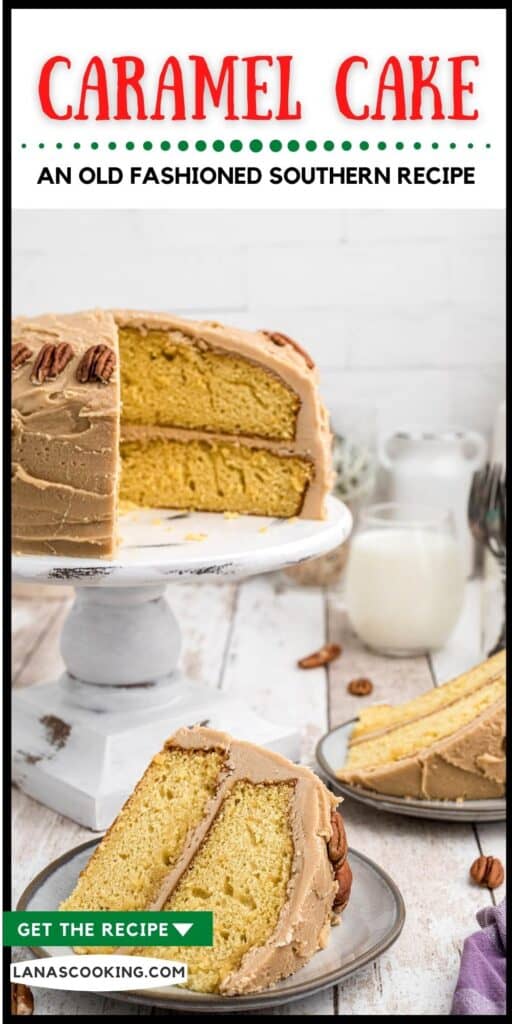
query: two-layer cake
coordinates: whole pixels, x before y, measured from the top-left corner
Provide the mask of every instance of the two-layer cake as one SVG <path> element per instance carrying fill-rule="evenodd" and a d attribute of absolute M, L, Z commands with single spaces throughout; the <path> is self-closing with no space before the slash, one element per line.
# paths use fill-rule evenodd
<path fill-rule="evenodd" d="M 15 319 L 11 360 L 13 379 L 13 548 L 15 552 L 110 557 L 115 551 L 119 500 L 142 506 L 256 514 L 280 517 L 322 518 L 331 480 L 331 441 L 327 413 L 318 396 L 318 373 L 310 356 L 300 345 L 281 333 L 241 331 L 208 321 L 193 322 L 165 314 L 98 311 Z"/>

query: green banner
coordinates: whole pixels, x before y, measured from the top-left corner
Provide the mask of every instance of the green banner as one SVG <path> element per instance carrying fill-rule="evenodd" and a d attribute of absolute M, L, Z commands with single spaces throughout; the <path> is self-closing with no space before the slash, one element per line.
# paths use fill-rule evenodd
<path fill-rule="evenodd" d="M 3 912 L 3 946 L 147 946 L 213 946 L 213 913 L 209 911 L 179 912 L 134 911 L 112 912 L 21 911 L 17 912 Z"/>

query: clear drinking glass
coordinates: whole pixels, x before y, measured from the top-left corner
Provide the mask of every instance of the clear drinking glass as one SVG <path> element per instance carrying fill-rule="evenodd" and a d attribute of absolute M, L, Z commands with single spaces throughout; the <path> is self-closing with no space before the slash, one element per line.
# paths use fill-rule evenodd
<path fill-rule="evenodd" d="M 462 606 L 464 587 L 463 563 L 451 513 L 428 507 L 386 503 L 371 506 L 361 511 L 356 534 L 352 539 L 346 572 L 346 599 L 348 612 L 353 628 L 367 646 L 379 652 L 392 656 L 409 656 L 423 654 L 441 647 L 445 643 L 457 620 Z"/>

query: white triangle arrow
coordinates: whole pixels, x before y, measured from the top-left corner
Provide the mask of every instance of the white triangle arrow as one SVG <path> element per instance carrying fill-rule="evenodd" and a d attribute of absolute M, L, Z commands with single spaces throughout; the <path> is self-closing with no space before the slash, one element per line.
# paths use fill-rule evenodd
<path fill-rule="evenodd" d="M 173 925 L 178 932 L 181 936 L 185 936 L 192 927 L 194 923 L 173 923 Z"/>

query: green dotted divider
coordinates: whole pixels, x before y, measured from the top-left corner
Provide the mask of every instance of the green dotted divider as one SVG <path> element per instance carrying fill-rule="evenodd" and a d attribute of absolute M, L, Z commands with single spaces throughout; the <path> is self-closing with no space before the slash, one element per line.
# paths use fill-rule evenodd
<path fill-rule="evenodd" d="M 168 140 L 164 140 L 159 143 L 146 140 L 141 143 L 130 141 L 123 143 L 112 141 L 101 144 L 95 141 L 88 143 L 73 142 L 68 145 L 75 150 L 85 149 L 89 146 L 92 150 L 105 149 L 112 151 L 123 147 L 129 151 L 142 148 L 145 152 L 160 148 L 163 152 L 174 148 L 182 152 L 194 147 L 198 153 L 210 149 L 216 152 L 222 152 L 228 147 L 233 153 L 241 152 L 244 148 L 254 153 L 258 153 L 267 148 L 275 154 L 285 149 L 293 153 L 303 150 L 311 152 L 321 149 L 330 152 L 338 148 L 345 152 L 359 148 L 362 152 L 373 148 L 383 152 L 390 147 L 400 151 L 407 149 L 419 150 L 431 148 L 435 150 L 442 148 L 438 142 L 424 143 L 417 141 L 412 143 L 379 141 L 372 143 L 365 140 L 354 142 L 346 139 L 338 143 L 330 139 L 318 141 L 312 139 L 301 142 L 294 139 L 283 141 L 274 139 L 266 143 L 259 139 L 253 139 L 244 144 L 241 140 L 236 139 L 225 141 L 218 138 L 209 142 L 205 140 L 198 140 L 193 143 L 183 140 L 172 143 Z M 50 143 L 39 142 L 32 144 L 40 149 L 50 148 Z M 458 145 L 454 142 L 444 144 L 453 151 Z M 63 142 L 57 142 L 54 147 L 59 150 L 65 148 Z M 465 144 L 468 149 L 474 149 L 476 144 L 472 141 Z M 20 147 L 25 150 L 31 145 L 23 142 Z M 491 143 L 484 143 L 482 148 L 491 149 Z M 459 148 L 464 148 L 464 143 L 459 143 Z"/>

